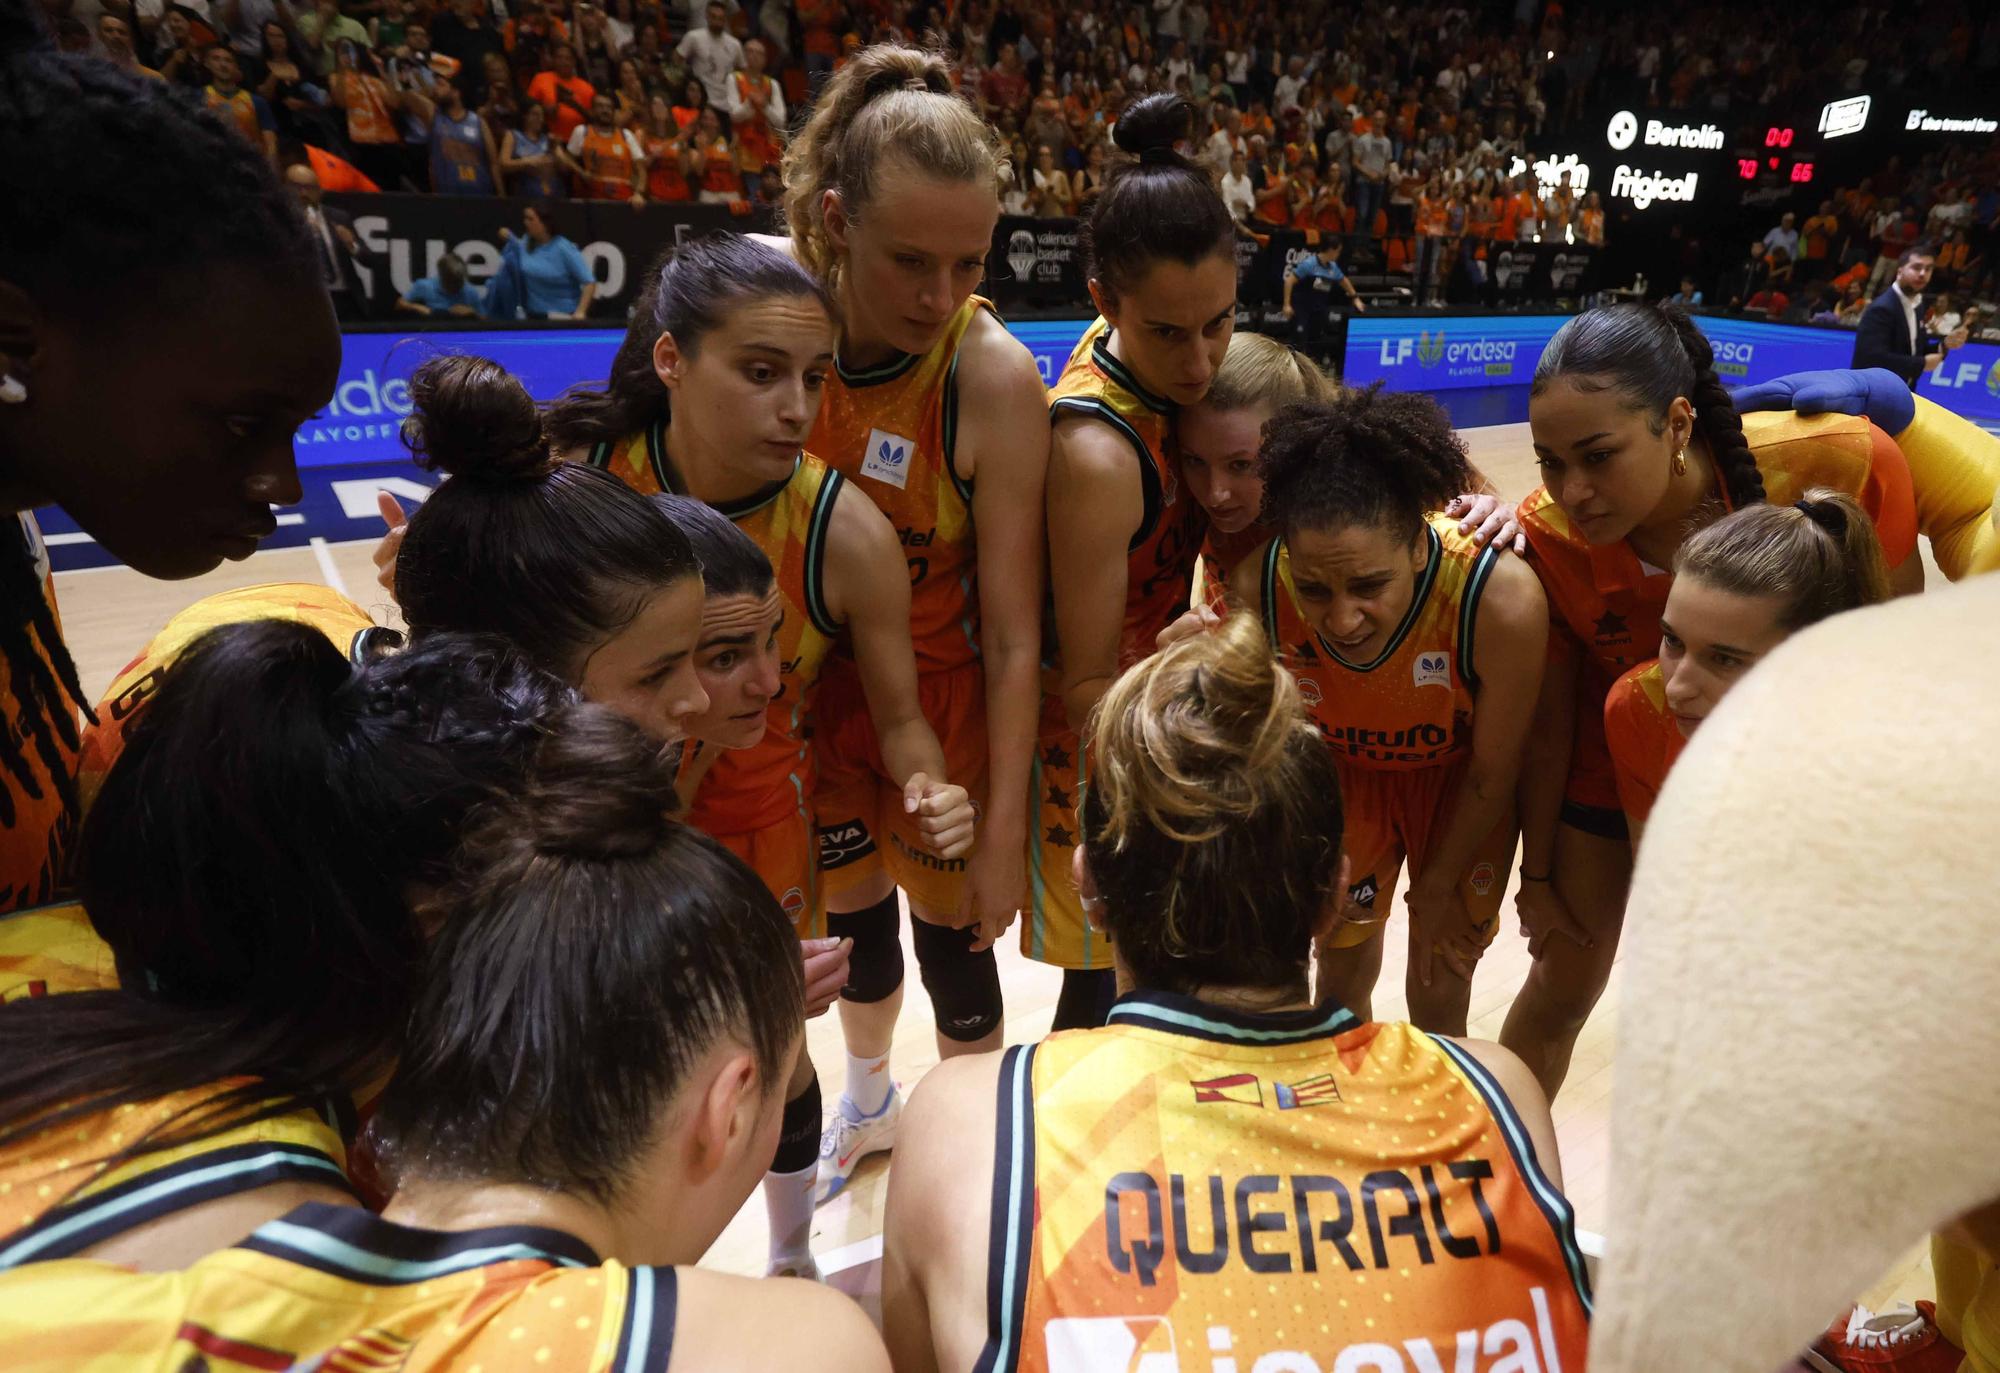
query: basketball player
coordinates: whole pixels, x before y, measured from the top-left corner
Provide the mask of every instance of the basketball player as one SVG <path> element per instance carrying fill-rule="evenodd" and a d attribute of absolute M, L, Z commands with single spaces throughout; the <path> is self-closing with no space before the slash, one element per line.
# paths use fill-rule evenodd
<path fill-rule="evenodd" d="M 908 896 L 918 968 L 932 1005 L 940 1057 L 999 1048 L 1004 1038 L 1003 1003 L 992 945 L 1010 927 L 1027 895 L 1028 769 L 1034 746 L 1041 649 L 1044 486 L 1049 442 L 1045 390 L 1033 358 L 976 292 L 998 219 L 1001 146 L 996 132 L 954 90 L 951 71 L 939 56 L 888 43 L 861 49 L 834 75 L 785 153 L 789 251 L 827 285 L 839 307 L 840 342 L 808 448 L 882 507 L 904 542 L 922 711 L 937 732 L 952 776 L 983 802 L 979 842 L 964 863 L 941 863 L 923 849 L 886 771 L 853 659 L 841 652 L 829 659 L 816 706 L 819 779 L 815 800 L 831 932 L 853 937 L 855 974 L 840 1005 L 848 1056 L 845 1090 L 821 1147 L 820 1198 L 840 1192 L 862 1157 L 893 1146 L 900 1105 L 888 1059 L 905 980 L 896 887 Z"/>
<path fill-rule="evenodd" d="M 398 1182 L 385 1213 L 306 1203 L 184 1272 L 144 1276 L 92 1261 L 38 1264 L 0 1279 L 0 1334 L 14 1367 L 84 1372 L 141 1366 L 439 1370 L 481 1367 L 663 1373 L 799 1366 L 886 1373 L 887 1362 L 868 1320 L 846 1297 L 801 1283 L 750 1282 L 692 1268 L 753 1188 L 776 1139 L 786 1080 L 800 1048 L 801 985 L 790 922 L 753 873 L 707 838 L 666 818 L 674 803 L 671 770 L 639 729 L 598 707 L 585 707 L 541 747 L 537 771 L 483 818 L 458 857 L 461 877 L 431 908 L 442 930 L 397 1071 L 373 1128 Z"/>
<path fill-rule="evenodd" d="M 714 506 L 737 522 L 770 557 L 784 601 L 782 688 L 760 745 L 719 755 L 701 780 L 688 818 L 757 868 L 808 937 L 824 933 L 812 824 L 813 758 L 806 737 L 810 692 L 836 637 L 851 640 L 888 770 L 900 779 L 903 808 L 935 857 L 950 862 L 971 847 L 973 810 L 965 787 L 949 783 L 938 739 L 921 713 L 910 633 L 908 580 L 895 532 L 867 497 L 802 449 L 835 345 L 830 301 L 820 283 L 782 251 L 739 235 L 719 234 L 684 244 L 661 264 L 602 390 L 573 390 L 551 408 L 549 424 L 559 454 L 607 470 L 638 491 L 685 494 Z M 772 1271 L 810 1274 L 809 1232 L 822 1128 L 818 1081 L 803 1056 L 770 1186 Z"/>
<path fill-rule="evenodd" d="M 1673 582 L 1662 614 L 1660 658 L 1626 673 L 1612 688 L 1605 705 L 1604 729 L 1634 854 L 1659 789 L 1685 742 L 1741 676 L 1793 633 L 1837 613 L 1886 600 L 1891 592 L 1878 538 L 1864 510 L 1850 495 L 1816 487 L 1792 505 L 1753 504 L 1726 516 L 1687 539 L 1676 556 Z"/>
<path fill-rule="evenodd" d="M 36 5 L 0 5 L 0 481 L 6 492 L 0 511 L 0 911 L 54 899 L 80 812 L 74 782 L 83 694 L 63 639 L 34 508 L 57 504 L 111 555 L 151 577 L 186 578 L 249 555 L 276 526 L 270 507 L 300 499 L 291 436 L 331 396 L 339 368 L 340 340 L 314 248 L 294 203 L 262 157 L 232 126 L 177 99 L 169 85 L 119 71 L 101 60 L 58 53 Z"/>
<path fill-rule="evenodd" d="M 1030 841 L 1031 915 L 1021 932 L 1024 955 L 1065 970 L 1055 1029 L 1101 1024 L 1114 993 L 1110 949 L 1086 921 L 1071 878 L 1081 780 L 1089 774 L 1078 731 L 1121 668 L 1152 651 L 1157 634 L 1185 610 L 1208 519 L 1199 503 L 1182 491 L 1170 443 L 1176 410 L 1202 400 L 1220 367 L 1233 329 L 1236 295 L 1233 218 L 1206 174 L 1174 149 L 1188 131 L 1189 106 L 1180 97 L 1158 93 L 1124 110 L 1114 129 L 1118 146 L 1138 159 L 1111 172 L 1084 224 L 1091 295 L 1100 317 L 1084 335 L 1051 392 L 1052 446 L 1046 503 L 1058 662 L 1047 678 L 1031 783 L 1040 812 Z"/>
<path fill-rule="evenodd" d="M 1216 633 L 1191 636 L 1132 668 L 1111 687 L 1092 723 L 1093 784 L 1085 794 L 1079 883 L 1130 987 L 1105 1026 L 938 1067 L 914 1093 L 886 1207 L 883 1323 L 898 1370 L 1141 1368 L 1468 1368 L 1483 1351 L 1493 1368 L 1582 1368 L 1587 1346 L 1588 1285 L 1558 1173 L 1553 1126 L 1531 1074 L 1499 1046 L 1434 1037 L 1406 1024 L 1368 1024 L 1331 1000 L 1313 1004 L 1307 986 L 1311 945 L 1334 925 L 1346 879 L 1336 765 L 1255 622 L 1238 616 Z"/>
<path fill-rule="evenodd" d="M 353 1206 L 352 1131 L 397 1052 L 430 917 L 412 918 L 410 895 L 438 885 L 466 813 L 519 782 L 533 745 L 571 706 L 573 693 L 497 640 L 439 634 L 403 653 L 357 666 L 308 623 L 264 620 L 212 629 L 187 645 L 130 732 L 81 828 L 81 902 L 14 913 L 0 920 L 0 1267 L 81 1254 L 151 1269 L 177 1268 L 305 1200 Z"/>
<path fill-rule="evenodd" d="M 1528 564 L 1463 534 L 1453 517 L 1433 513 L 1474 477 L 1446 412 L 1425 396 L 1381 392 L 1379 387 L 1284 410 L 1265 427 L 1262 451 L 1263 508 L 1282 534 L 1238 564 L 1230 584 L 1230 603 L 1256 607 L 1272 648 L 1299 680 L 1300 691 L 1337 761 L 1352 876 L 1346 919 L 1319 949 L 1320 992 L 1366 1018 L 1382 955 L 1382 934 L 1405 857 L 1409 864 L 1410 956 L 1407 992 L 1412 1022 L 1434 1033 L 1464 1034 L 1473 968 L 1496 932 L 1516 838 L 1514 790 L 1541 683 L 1548 632 L 1547 599 Z"/>
<path fill-rule="evenodd" d="M 1265 334 L 1235 333 L 1207 395 L 1198 403 L 1179 410 L 1173 429 L 1182 474 L 1189 491 L 1209 516 L 1209 529 L 1202 551 L 1205 588 L 1199 600 L 1213 607 L 1242 555 L 1264 546 L 1277 532 L 1262 522 L 1263 480 L 1258 468 L 1258 450 L 1265 424 L 1286 404 L 1326 402 L 1340 391 L 1310 358 Z M 1444 511 L 1459 518 L 1459 532 L 1470 534 L 1477 547 L 1492 542 L 1526 551 L 1514 513 L 1493 494 L 1457 495 Z M 1488 483 L 1474 470 L 1475 481 L 1484 488 Z"/>
<path fill-rule="evenodd" d="M 1854 495 L 1874 523 L 1898 590 L 1921 585 L 1921 562 L 1912 557 L 1918 525 L 1909 469 L 1892 439 L 1861 417 L 1767 413 L 1738 417 L 1715 374 L 1710 342 L 1679 308 L 1620 305 L 1591 310 L 1565 324 L 1544 353 L 1531 388 L 1530 422 L 1543 484 L 1520 506 L 1534 564 L 1546 588 L 1555 630 L 1543 698 L 1523 772 L 1520 914 L 1537 959 L 1510 1011 L 1501 1039 L 1527 1062 L 1551 1095 L 1562 1083 L 1576 1036 L 1602 992 L 1616 949 L 1632 855 L 1603 736 L 1603 701 L 1616 677 L 1658 654 L 1660 621 L 1676 552 L 1689 533 L 1727 511 L 1766 499 L 1787 504 L 1819 485 Z"/>

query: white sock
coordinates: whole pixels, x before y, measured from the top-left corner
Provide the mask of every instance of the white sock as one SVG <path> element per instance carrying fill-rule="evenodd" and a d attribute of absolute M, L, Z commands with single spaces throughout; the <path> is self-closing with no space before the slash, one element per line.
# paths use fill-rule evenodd
<path fill-rule="evenodd" d="M 846 1082 L 843 1097 L 843 1107 L 851 1106 L 850 1117 L 866 1118 L 877 1114 L 885 1107 L 894 1084 L 889 1068 L 889 1057 L 886 1053 L 877 1057 L 858 1057 L 851 1053 L 847 1055 Z"/>
<path fill-rule="evenodd" d="M 817 1171 L 817 1162 L 794 1173 L 766 1172 L 763 1185 L 770 1230 L 769 1254 L 772 1268 L 783 1266 L 788 1262 L 810 1257 L 810 1234 L 814 1211 L 814 1193 Z"/>

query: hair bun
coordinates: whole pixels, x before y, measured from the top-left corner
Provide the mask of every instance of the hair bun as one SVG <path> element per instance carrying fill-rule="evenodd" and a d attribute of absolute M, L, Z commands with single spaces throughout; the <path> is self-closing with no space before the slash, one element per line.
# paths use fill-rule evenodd
<path fill-rule="evenodd" d="M 498 482 L 533 480 L 547 472 L 552 461 L 541 412 L 520 381 L 495 362 L 477 356 L 449 355 L 432 358 L 418 367 L 408 386 L 415 410 L 402 424 L 402 438 L 417 464 L 426 470 Z"/>
<path fill-rule="evenodd" d="M 1137 157 L 1146 165 L 1186 165 L 1186 161 L 1175 149 L 1175 143 L 1189 136 L 1192 110 L 1188 102 L 1176 93 L 1162 92 L 1143 97 L 1120 114 L 1112 129 L 1113 139 L 1120 149 Z"/>
<path fill-rule="evenodd" d="M 671 827 L 678 802 L 673 788 L 674 767 L 658 746 L 636 726 L 605 707 L 581 703 L 562 713 L 539 750 L 517 803 L 518 813 L 537 853 L 589 860 L 610 860 L 640 855 L 656 847 Z"/>

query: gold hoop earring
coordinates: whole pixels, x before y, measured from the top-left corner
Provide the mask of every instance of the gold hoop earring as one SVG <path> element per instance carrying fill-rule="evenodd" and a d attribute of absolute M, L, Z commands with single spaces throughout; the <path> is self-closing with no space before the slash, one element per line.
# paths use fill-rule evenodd
<path fill-rule="evenodd" d="M 1671 465 L 1673 474 L 1677 476 L 1685 475 L 1687 468 L 1687 450 L 1684 444 L 1674 454 Z"/>

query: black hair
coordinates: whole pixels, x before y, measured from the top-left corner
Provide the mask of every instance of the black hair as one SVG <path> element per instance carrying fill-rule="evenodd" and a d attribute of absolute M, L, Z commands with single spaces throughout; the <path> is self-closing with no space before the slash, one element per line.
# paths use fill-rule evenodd
<path fill-rule="evenodd" d="M 1927 239 L 1911 244 L 1898 258 L 1898 267 L 1905 266 L 1918 257 L 1929 257 L 1934 258 L 1938 255 L 1936 246 Z"/>
<path fill-rule="evenodd" d="M 248 1078 L 157 1139 L 134 1141 L 132 1153 L 206 1135 L 232 1120 L 267 1117 L 356 1092 L 388 1065 L 421 960 L 421 935 L 408 901 L 410 884 L 443 883 L 460 828 L 474 805 L 517 785 L 544 730 L 571 706 L 575 694 L 497 639 L 444 635 L 357 668 L 316 629 L 293 621 L 264 620 L 217 627 L 194 640 L 170 668 L 130 731 L 82 826 L 79 894 L 95 929 L 115 954 L 121 988 L 23 1000 L 0 1013 L 0 1143 L 16 1141 L 79 1116 L 233 1078 Z"/>
<path fill-rule="evenodd" d="M 43 782 L 35 775 L 30 749 L 62 802 L 63 817 L 58 823 L 58 845 L 73 825 L 78 809 L 73 756 L 80 745 L 77 710 L 96 722 L 44 591 L 37 555 L 22 520 L 8 517 L 0 531 L 0 656 L 7 664 L 7 688 L 20 703 L 16 728 L 0 727 L 0 824 L 10 832 L 10 842 L 22 842 L 14 830 L 22 821 L 14 806 L 15 787 L 28 798 L 43 800 Z M 46 900 L 54 893 L 39 886 L 33 891 L 0 892 L 0 896 L 22 904 Z"/>
<path fill-rule="evenodd" d="M 1176 142 L 1188 136 L 1192 107 L 1179 95 L 1160 93 L 1140 98 L 1119 116 L 1112 132 L 1117 147 L 1139 159 L 1111 170 L 1088 210 L 1082 228 L 1089 275 L 1114 297 L 1136 283 L 1156 260 L 1168 259 L 1192 266 L 1214 256 L 1233 256 L 1236 231 L 1233 217 L 1208 175 L 1175 149 Z"/>
<path fill-rule="evenodd" d="M 415 412 L 404 422 L 404 439 L 420 466 L 451 475 L 411 518 L 396 564 L 395 593 L 413 635 L 442 630 L 489 632 L 508 638 L 543 668 L 574 682 L 589 652 L 629 624 L 652 592 L 700 572 L 687 540 L 662 512 L 608 471 L 551 459 L 540 412 L 519 381 L 489 359 L 444 355 L 420 365 L 409 386 Z"/>
<path fill-rule="evenodd" d="M 1618 304 L 1591 309 L 1569 320 L 1553 337 L 1536 368 L 1530 394 L 1537 395 L 1556 379 L 1565 378 L 1585 392 L 1616 390 L 1630 407 L 1648 415 L 1654 435 L 1665 432 L 1668 409 L 1676 398 L 1685 397 L 1694 408 L 1696 432 L 1707 441 L 1732 506 L 1739 508 L 1765 499 L 1763 481 L 1743 432 L 1740 417 L 1714 369 L 1712 345 L 1685 309 L 1677 305 Z"/>
<path fill-rule="evenodd" d="M 803 1014 L 803 983 L 794 928 L 759 877 L 715 841 L 667 817 L 674 803 L 671 767 L 633 725 L 601 711 L 584 727 L 550 738 L 519 795 L 491 809 L 468 833 L 460 854 L 460 877 L 442 903 L 445 919 L 398 1065 L 371 1127 L 393 1174 L 520 1183 L 607 1200 L 619 1194 L 689 1069 L 714 1043 L 734 1039 L 750 1047 L 767 1093 L 783 1091 Z"/>
<path fill-rule="evenodd" d="M 762 596 L 769 592 L 775 582 L 774 572 L 768 556 L 736 523 L 710 505 L 685 496 L 658 494 L 650 498 L 667 516 L 688 541 L 701 568 L 707 598 L 744 594 Z"/>
<path fill-rule="evenodd" d="M 193 94 L 95 59 L 57 51 L 33 0 L 0 0 L 0 275 L 56 317 L 161 309 L 198 287 L 204 272 L 221 266 L 319 271 L 299 208 L 261 154 Z M 21 714 L 21 738 L 0 729 L 0 769 L 30 796 L 41 794 L 23 752 L 30 744 L 50 772 L 72 818 L 76 804 L 69 766 L 54 766 L 57 745 L 76 748 L 76 712 L 90 710 L 36 573 L 37 561 L 24 533 L 9 531 L 0 540 L 0 649 Z"/>
<path fill-rule="evenodd" d="M 608 380 L 601 388 L 575 386 L 554 402 L 549 409 L 548 427 L 558 448 L 628 439 L 668 413 L 669 394 L 654 368 L 653 349 L 662 334 L 672 334 L 682 354 L 695 355 L 706 335 L 724 321 L 730 309 L 745 301 L 777 296 L 818 301 L 830 319 L 838 315 L 828 290 L 786 252 L 735 232 L 719 232 L 690 240 L 664 253 L 648 272 L 649 283 L 635 307 L 626 336 L 614 358 Z"/>
<path fill-rule="evenodd" d="M 1415 539 L 1428 512 L 1439 509 L 1476 482 L 1465 449 L 1446 412 L 1426 394 L 1385 391 L 1379 381 L 1364 389 L 1347 389 L 1325 401 L 1288 405 L 1265 425 L 1258 459 L 1265 490 L 1260 518 L 1290 534 L 1302 529 L 1327 529 L 1359 525 L 1386 525 L 1401 539 Z"/>

